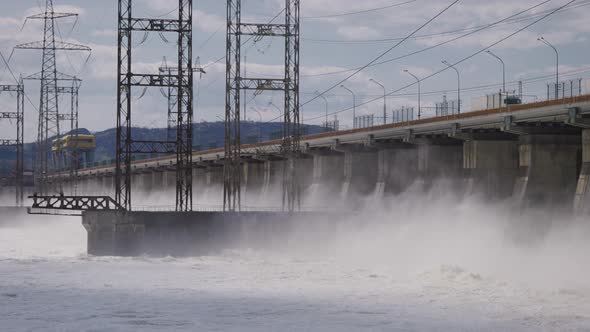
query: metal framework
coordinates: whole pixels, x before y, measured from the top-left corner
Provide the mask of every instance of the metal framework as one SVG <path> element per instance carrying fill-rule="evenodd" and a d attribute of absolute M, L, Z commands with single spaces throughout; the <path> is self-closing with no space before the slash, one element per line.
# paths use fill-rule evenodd
<path fill-rule="evenodd" d="M 37 78 L 41 81 L 40 88 L 40 99 L 37 144 L 37 153 L 35 161 L 35 183 L 36 191 L 42 194 L 47 194 L 50 190 L 48 177 L 53 170 L 50 166 L 49 160 L 50 138 L 60 136 L 60 118 L 58 96 L 58 82 L 68 76 L 58 72 L 56 64 L 56 51 L 92 51 L 89 47 L 56 40 L 55 30 L 57 25 L 56 20 L 71 17 L 77 17 L 75 13 L 59 13 L 54 11 L 53 0 L 46 0 L 45 12 L 30 16 L 26 19 L 39 19 L 44 21 L 44 33 L 43 40 L 34 42 L 17 45 L 15 49 L 29 49 L 42 50 L 42 68 L 41 72 L 33 75 L 28 78 Z M 57 181 L 57 191 L 62 192 L 61 182 Z"/>
<path fill-rule="evenodd" d="M 14 146 L 16 150 L 15 179 L 16 205 L 20 207 L 23 206 L 24 200 L 24 85 L 22 79 L 18 85 L 0 85 L 0 93 L 5 92 L 16 92 L 16 112 L 0 112 L 0 120 L 4 119 L 11 120 L 16 120 L 16 139 L 8 138 L 0 138 L 0 146 Z"/>
<path fill-rule="evenodd" d="M 162 90 L 162 94 L 167 98 L 168 115 L 167 130 L 167 137 L 168 141 L 172 141 L 176 138 L 177 116 L 177 109 L 178 97 L 176 87 L 168 84 L 167 91 Z M 163 60 L 162 66 L 159 67 L 159 74 L 165 74 L 171 76 L 178 71 L 178 67 L 168 66 L 165 56 Z M 201 67 L 199 63 L 199 58 L 193 69 L 193 73 L 199 73 L 201 76 L 207 72 Z"/>
<path fill-rule="evenodd" d="M 29 197 L 33 200 L 32 209 L 55 210 L 93 211 L 100 210 L 122 210 L 122 208 L 113 198 L 106 196 L 91 196 L 87 197 L 58 195 L 52 196 L 38 196 L 34 195 Z"/>
<path fill-rule="evenodd" d="M 176 172 L 176 211 L 192 211 L 192 128 L 193 106 L 193 74 L 192 51 L 192 0 L 178 0 L 178 19 L 163 19 L 133 18 L 132 13 L 132 0 L 119 0 L 118 21 L 118 90 L 117 133 L 115 188 L 115 198 L 117 203 L 126 210 L 132 210 L 131 192 L 132 154 L 159 151 L 170 152 L 169 145 L 174 144 L 177 159 Z M 166 88 L 173 87 L 176 92 L 176 136 L 174 141 L 137 142 L 132 139 L 131 131 L 132 125 L 131 90 L 133 86 L 154 87 Z M 155 74 L 137 74 L 132 71 L 132 31 L 155 32 L 169 32 L 178 34 L 178 62 L 176 71 L 162 72 Z"/>
<path fill-rule="evenodd" d="M 226 89 L 225 134 L 224 187 L 224 211 L 236 211 L 241 209 L 241 152 L 240 119 L 241 90 L 254 90 L 257 96 L 265 91 L 284 91 L 283 126 L 281 152 L 286 160 L 283 174 L 283 210 L 294 211 L 299 204 L 300 188 L 298 181 L 296 162 L 300 152 L 300 138 L 301 134 L 299 112 L 300 105 L 299 100 L 300 1 L 301 0 L 285 0 L 284 23 L 242 23 L 242 7 L 241 0 L 227 0 L 226 61 Z M 266 37 L 282 37 L 285 43 L 284 62 L 284 75 L 283 79 L 265 78 L 250 78 L 241 76 L 242 36 L 252 36 L 256 42 Z"/>
<path fill-rule="evenodd" d="M 82 80 L 65 74 L 61 74 L 57 81 L 70 81 L 72 86 L 59 86 L 59 82 L 57 88 L 57 95 L 70 95 L 70 112 L 58 114 L 58 120 L 60 123 L 65 122 L 70 122 L 70 132 L 74 134 L 77 139 L 79 126 L 79 92 Z M 65 157 L 69 160 L 69 165 L 68 169 L 70 173 L 70 178 L 75 179 L 77 178 L 77 173 L 79 166 L 76 164 L 80 156 L 76 145 L 71 153 L 71 154 Z M 61 173 L 62 169 L 60 163 L 63 157 L 62 155 L 58 161 L 54 160 L 54 167 Z M 23 78 L 26 80 L 41 80 L 41 75 L 36 74 Z"/>
<path fill-rule="evenodd" d="M 79 126 L 79 91 L 81 84 L 81 80 L 74 79 L 72 82 L 72 86 L 68 87 L 58 87 L 58 94 L 70 94 L 70 112 L 69 116 L 66 114 L 60 114 L 60 121 L 70 121 L 70 132 L 75 138 L 75 144 L 73 150 L 65 157 L 70 161 L 68 167 L 71 179 L 78 179 L 78 170 L 80 167 L 79 163 L 80 157 L 78 144 Z M 74 181 L 73 191 L 74 195 L 77 194 L 77 188 L 76 181 Z"/>

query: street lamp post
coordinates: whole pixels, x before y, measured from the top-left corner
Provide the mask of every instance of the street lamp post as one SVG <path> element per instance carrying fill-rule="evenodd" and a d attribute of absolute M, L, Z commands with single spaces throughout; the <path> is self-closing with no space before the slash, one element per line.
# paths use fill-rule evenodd
<path fill-rule="evenodd" d="M 370 81 L 382 87 L 383 91 L 383 114 L 384 124 L 386 124 L 387 115 L 386 96 L 386 89 L 383 84 L 380 83 L 374 79 L 371 78 Z"/>
<path fill-rule="evenodd" d="M 262 128 L 261 128 L 263 120 L 262 119 L 262 115 L 258 110 L 254 108 L 251 108 L 249 109 L 255 112 L 259 115 L 259 119 L 260 119 L 258 126 L 258 143 L 262 142 L 261 141 L 262 135 Z"/>
<path fill-rule="evenodd" d="M 353 98 L 353 129 L 357 128 L 356 127 L 356 97 L 355 93 L 344 85 L 341 85 L 340 87 L 348 91 L 352 94 Z"/>
<path fill-rule="evenodd" d="M 453 65 L 451 65 L 448 61 L 444 60 L 441 62 L 446 65 L 450 68 L 451 68 L 456 71 L 458 83 L 457 93 L 458 97 L 457 104 L 458 102 L 457 109 L 457 113 L 460 114 L 461 112 L 461 96 L 460 92 L 461 88 L 460 79 L 460 73 L 457 68 Z"/>
<path fill-rule="evenodd" d="M 421 117 L 421 80 L 415 75 L 408 70 L 406 69 L 405 68 L 404 72 L 409 74 L 410 75 L 417 81 L 418 85 L 418 119 L 422 118 Z"/>
<path fill-rule="evenodd" d="M 328 126 L 328 102 L 326 97 L 322 94 L 316 91 L 317 96 L 323 99 L 325 104 L 325 127 L 327 130 Z"/>
<path fill-rule="evenodd" d="M 501 62 L 503 70 L 503 83 L 502 94 L 505 95 L 506 95 L 506 81 L 505 79 L 506 75 L 505 68 L 505 64 L 503 60 L 498 56 L 491 51 L 489 50 L 486 51 L 486 52 L 493 57 L 497 59 Z"/>
<path fill-rule="evenodd" d="M 559 87 L 559 53 L 556 47 L 547 41 L 544 37 L 541 37 L 537 39 L 537 40 L 552 48 L 554 51 L 556 55 L 556 85 L 555 89 L 556 91 L 555 98 L 558 99 Z"/>

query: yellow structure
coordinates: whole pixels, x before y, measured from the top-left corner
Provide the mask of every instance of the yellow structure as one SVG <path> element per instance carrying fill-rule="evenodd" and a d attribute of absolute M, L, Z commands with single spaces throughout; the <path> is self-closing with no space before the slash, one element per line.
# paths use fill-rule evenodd
<path fill-rule="evenodd" d="M 71 162 L 72 162 L 71 158 L 75 150 L 78 154 L 73 166 L 79 168 L 84 167 L 94 162 L 94 154 L 96 147 L 96 139 L 94 135 L 84 135 L 81 134 L 77 135 L 67 135 L 57 139 L 52 142 L 51 147 L 54 162 L 57 169 L 72 167 Z"/>
<path fill-rule="evenodd" d="M 52 143 L 52 151 L 56 152 L 62 150 L 71 150 L 75 149 L 84 150 L 91 150 L 96 148 L 96 140 L 95 136 L 91 135 L 69 135 L 56 139 Z"/>

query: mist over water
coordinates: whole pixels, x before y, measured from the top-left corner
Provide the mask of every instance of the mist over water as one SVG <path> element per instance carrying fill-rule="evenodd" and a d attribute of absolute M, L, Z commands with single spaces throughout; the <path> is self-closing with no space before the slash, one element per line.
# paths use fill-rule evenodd
<path fill-rule="evenodd" d="M 348 216 L 329 229 L 322 227 L 298 227 L 273 249 L 228 250 L 209 256 L 189 258 L 136 258 L 90 257 L 86 255 L 86 232 L 77 217 L 20 216 L 0 221 L 0 326 L 7 326 L 13 331 L 32 329 L 53 331 L 210 330 L 252 331 L 269 330 L 513 330 L 590 330 L 590 266 L 586 255 L 590 250 L 590 222 L 546 210 L 515 211 L 507 201 L 490 202 L 477 195 L 465 197 L 450 190 L 447 182 L 441 181 L 425 192 L 418 186 L 404 193 L 378 200 L 371 195 L 351 198 L 352 203 L 345 203 L 337 196 L 331 203 L 326 193 L 315 191 L 306 201 L 334 207 L 354 207 Z M 280 192 L 274 189 L 263 197 L 248 198 L 248 206 L 278 206 Z M 147 205 L 167 205 L 168 194 L 153 192 L 142 194 L 140 200 Z M 219 203 L 219 188 L 211 188 L 195 199 L 200 204 L 213 206 Z"/>

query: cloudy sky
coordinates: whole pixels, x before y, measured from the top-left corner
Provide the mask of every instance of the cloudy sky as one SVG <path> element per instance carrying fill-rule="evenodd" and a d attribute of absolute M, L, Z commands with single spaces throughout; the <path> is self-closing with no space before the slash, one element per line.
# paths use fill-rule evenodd
<path fill-rule="evenodd" d="M 378 62 L 393 60 L 366 68 L 346 81 L 345 85 L 356 93 L 358 103 L 372 100 L 383 94 L 382 88 L 370 82 L 371 77 L 380 82 L 393 94 L 387 99 L 388 111 L 417 104 L 417 86 L 403 88 L 415 80 L 402 70 L 407 69 L 419 77 L 430 77 L 422 82 L 422 101 L 425 113 L 446 94 L 449 99 L 456 99 L 457 75 L 449 69 L 432 76 L 446 66 L 440 61 L 459 62 L 464 109 L 470 108 L 473 98 L 497 91 L 501 88 L 502 75 L 500 62 L 486 53 L 469 57 L 569 2 L 564 0 L 461 0 L 406 41 L 383 56 Z M 302 0 L 301 93 L 305 123 L 321 124 L 325 110 L 324 99 L 311 100 L 315 92 L 338 86 L 326 94 L 331 120 L 336 115 L 344 128 L 352 124 L 352 96 L 336 84 L 382 54 L 448 6 L 453 0 Z M 90 46 L 93 50 L 88 62 L 86 53 L 69 52 L 58 56 L 58 70 L 85 80 L 80 95 L 80 126 L 97 131 L 115 126 L 116 102 L 116 31 L 117 0 L 55 0 L 56 11 L 80 13 L 79 20 L 67 19 L 59 20 L 59 33 L 64 40 Z M 546 82 L 554 80 L 555 53 L 536 39 L 542 35 L 560 51 L 560 69 L 563 79 L 590 77 L 590 46 L 588 42 L 590 0 L 577 0 L 569 6 L 491 48 L 506 62 L 508 89 L 516 89 L 518 79 L 523 81 L 525 100 L 546 99 Z M 223 115 L 225 65 L 221 60 L 225 53 L 225 2 L 217 0 L 195 0 L 194 53 L 208 73 L 195 79 L 195 92 L 197 96 L 195 120 L 216 121 Z M 12 50 L 16 44 L 42 39 L 42 26 L 40 21 L 25 21 L 25 17 L 41 11 L 45 0 L 4 1 L 0 1 L 0 50 L 10 61 L 10 67 L 16 76 L 37 73 L 41 67 L 41 52 L 26 50 Z M 248 77 L 274 77 L 282 74 L 283 40 L 267 38 L 246 44 L 244 53 Z M 134 72 L 155 72 L 165 56 L 172 64 L 175 60 L 175 47 L 172 36 L 136 33 L 134 37 Z M 158 88 L 145 92 L 138 88 L 134 92 L 134 124 L 140 126 L 165 126 L 166 102 Z M 279 93 L 266 93 L 259 96 L 247 95 L 247 118 L 257 121 L 275 119 L 280 113 L 272 104 L 281 105 Z M 282 10 L 283 0 L 243 0 L 243 21 L 265 23 Z M 134 15 L 141 17 L 172 17 L 178 4 L 170 0 L 134 0 Z M 27 81 L 26 140 L 32 140 L 36 134 L 36 108 L 39 103 L 38 82 Z M 382 113 L 383 99 L 357 107 L 358 114 Z M 8 94 L 0 95 L 0 109 L 9 111 L 14 105 Z M 0 81 L 6 85 L 14 82 L 5 67 L 0 65 Z M 70 102 L 62 96 L 61 109 L 66 110 Z M 6 134 L 6 125 L 0 128 Z"/>

